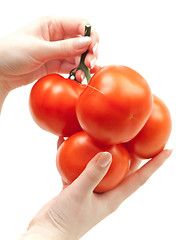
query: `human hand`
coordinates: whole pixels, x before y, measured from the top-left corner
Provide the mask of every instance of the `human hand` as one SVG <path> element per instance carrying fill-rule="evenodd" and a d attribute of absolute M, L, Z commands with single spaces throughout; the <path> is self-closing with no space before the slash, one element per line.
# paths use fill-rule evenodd
<path fill-rule="evenodd" d="M 30 224 L 27 232 L 18 240 L 29 240 L 33 239 L 54 240 L 58 239 L 75 240 L 80 238 L 94 226 L 118 208 L 120 204 L 146 182 L 149 178 L 165 161 L 171 154 L 171 150 L 164 150 L 150 161 L 149 161 L 138 170 L 135 169 L 139 163 L 137 159 L 133 165 L 132 163 L 132 168 L 126 178 L 115 188 L 102 194 L 98 194 L 93 192 L 94 189 L 105 175 L 109 168 L 112 160 L 110 153 L 98 153 L 89 163 L 86 168 L 82 173 L 72 184 L 68 185 L 64 184 L 62 192 L 41 209 L 39 213 L 34 218 Z M 59 140 L 58 146 L 61 142 Z"/>
<path fill-rule="evenodd" d="M 87 67 L 95 71 L 97 66 L 95 65 L 97 57 L 98 41 L 98 34 L 93 30 L 90 37 L 84 37 L 85 24 L 88 24 L 87 20 L 78 18 L 54 17 L 43 17 L 25 26 L 13 33 L 5 37 L 0 39 L 0 84 L 2 85 L 9 91 L 20 86 L 28 84 L 45 75 L 51 73 L 69 73 L 71 70 L 79 65 L 80 57 L 82 53 L 88 50 L 88 54 L 86 56 L 85 63 Z M 78 71 L 76 77 L 79 81 L 84 75 L 83 73 Z"/>

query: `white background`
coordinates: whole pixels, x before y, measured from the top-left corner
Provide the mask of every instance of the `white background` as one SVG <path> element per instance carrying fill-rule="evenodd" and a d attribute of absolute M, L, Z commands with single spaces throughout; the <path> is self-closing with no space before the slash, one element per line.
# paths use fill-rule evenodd
<path fill-rule="evenodd" d="M 180 39 L 179 35 L 180 27 L 179 1 L 171 0 L 132 1 L 128 0 L 95 1 L 75 0 L 66 1 L 56 0 L 47 1 L 37 0 L 26 1 L 20 0 L 8 0 L 1 2 L 0 19 L 0 37 L 41 16 L 56 15 L 86 17 L 99 34 L 100 39 L 98 64 L 102 65 L 117 64 L 129 66 L 145 77 L 154 93 L 164 100 L 171 112 L 173 124 L 173 130 L 167 147 L 174 149 L 173 154 L 161 168 L 148 182 L 122 204 L 117 211 L 104 220 L 83 237 L 84 240 L 97 239 L 118 239 L 127 240 L 136 239 L 140 240 L 159 239 L 171 239 L 176 240 L 180 239 L 179 226 L 180 204 L 180 179 L 179 172 L 180 164 L 179 160 L 180 150 L 179 139 L 180 129 L 179 125 L 180 119 L 180 96 L 179 92 L 180 72 Z M 56 147 L 57 138 L 37 127 L 33 121 L 29 112 L 28 103 L 29 94 L 32 84 L 18 89 L 10 93 L 5 102 L 0 120 L 0 239 L 15 239 L 26 230 L 27 225 L 38 210 L 48 201 L 60 191 L 62 185 L 55 165 Z"/>

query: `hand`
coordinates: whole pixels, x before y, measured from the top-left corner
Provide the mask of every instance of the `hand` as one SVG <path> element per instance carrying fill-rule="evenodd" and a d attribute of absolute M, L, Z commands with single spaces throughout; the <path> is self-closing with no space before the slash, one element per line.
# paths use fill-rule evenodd
<path fill-rule="evenodd" d="M 172 152 L 169 150 L 164 150 L 150 161 L 149 161 L 139 169 L 135 171 L 135 166 L 138 166 L 137 162 L 132 165 L 131 173 L 115 188 L 107 192 L 101 194 L 97 194 L 93 192 L 94 189 L 105 175 L 111 164 L 111 157 L 110 153 L 99 153 L 91 160 L 82 174 L 70 185 L 65 184 L 61 193 L 47 204 L 34 218 L 30 224 L 27 233 L 23 235 L 20 239 L 26 240 L 37 239 L 52 240 L 60 239 L 73 240 L 78 239 L 82 236 L 95 225 L 117 209 L 121 203 L 146 182 L 149 178 L 165 161 Z M 61 142 L 59 140 L 58 146 Z"/>
<path fill-rule="evenodd" d="M 87 50 L 89 51 L 84 62 L 88 68 L 96 70 L 96 66 L 95 65 L 97 56 L 98 34 L 93 30 L 90 37 L 84 37 L 85 24 L 88 24 L 87 20 L 75 18 L 55 17 L 44 17 L 25 26 L 13 33 L 1 39 L 0 40 L 0 84 L 4 86 L 7 91 L 9 91 L 17 87 L 28 84 L 45 75 L 51 73 L 68 73 L 79 64 L 81 54 Z M 84 75 L 78 71 L 76 78 L 80 80 Z"/>

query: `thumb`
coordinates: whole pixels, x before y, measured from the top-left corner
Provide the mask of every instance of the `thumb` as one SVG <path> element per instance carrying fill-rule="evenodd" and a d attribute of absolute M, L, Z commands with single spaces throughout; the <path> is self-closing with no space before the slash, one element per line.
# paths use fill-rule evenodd
<path fill-rule="evenodd" d="M 76 38 L 72 38 L 64 40 L 48 42 L 47 40 L 45 43 L 45 47 L 43 50 L 43 55 L 46 56 L 47 60 L 59 58 L 66 58 L 75 56 L 80 55 L 86 51 L 91 43 L 91 38 L 89 37 L 78 37 Z"/>
<path fill-rule="evenodd" d="M 112 155 L 108 152 L 103 152 L 99 153 L 90 161 L 85 169 L 77 179 L 71 184 L 75 185 L 73 186 L 79 189 L 78 193 L 79 192 L 80 192 L 84 195 L 86 193 L 92 192 L 99 183 L 103 178 L 107 172 L 109 168 L 112 161 Z"/>

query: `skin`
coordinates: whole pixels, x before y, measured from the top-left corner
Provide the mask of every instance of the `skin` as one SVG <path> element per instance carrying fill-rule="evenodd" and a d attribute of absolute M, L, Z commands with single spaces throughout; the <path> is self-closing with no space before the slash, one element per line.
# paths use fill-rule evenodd
<path fill-rule="evenodd" d="M 141 161 L 132 157 L 132 162 L 129 173 L 119 186 L 110 191 L 100 194 L 93 193 L 94 189 L 105 175 L 111 164 L 111 154 L 107 152 L 103 153 L 98 153 L 88 164 L 86 168 L 78 178 L 69 186 L 64 183 L 62 191 L 59 193 L 40 210 L 32 220 L 27 230 L 18 240 L 58 240 L 62 239 L 67 240 L 75 240 L 81 237 L 95 225 L 117 209 L 119 205 L 145 183 L 149 178 L 165 161 L 172 152 L 169 150 L 164 150 L 139 169 L 137 169 Z M 78 40 L 83 33 L 84 26 L 87 21 L 83 19 L 75 19 L 56 17 L 46 17 L 35 21 L 0 40 L 0 107 L 2 108 L 3 103 L 9 92 L 18 87 L 30 83 L 46 74 L 54 72 L 62 73 L 66 73 L 77 65 L 81 54 L 88 49 L 89 53 L 87 54 L 85 62 L 88 67 L 91 67 L 93 73 L 98 67 L 94 64 L 97 57 L 98 35 L 94 30 L 92 33 L 90 39 L 83 42 Z M 79 72 L 77 78 L 81 78 L 83 73 Z M 58 146 L 63 142 L 63 139 L 59 139 Z"/>
<path fill-rule="evenodd" d="M 44 17 L 35 21 L 0 39 L 0 69 L 1 83 L 6 90 L 9 91 L 17 87 L 28 84 L 45 75 L 51 73 L 68 73 L 79 64 L 81 54 L 87 50 L 89 51 L 86 57 L 85 62 L 88 68 L 90 68 L 92 72 L 96 70 L 97 66 L 96 67 L 97 50 L 99 39 L 98 34 L 93 30 L 90 37 L 82 37 L 84 34 L 85 24 L 89 23 L 85 19 L 58 17 Z M 82 72 L 78 72 L 76 77 L 79 80 L 85 76 Z"/>

